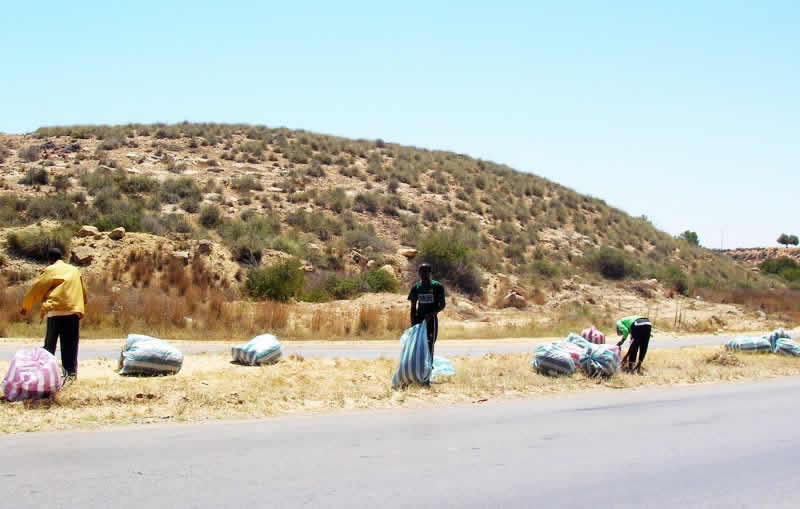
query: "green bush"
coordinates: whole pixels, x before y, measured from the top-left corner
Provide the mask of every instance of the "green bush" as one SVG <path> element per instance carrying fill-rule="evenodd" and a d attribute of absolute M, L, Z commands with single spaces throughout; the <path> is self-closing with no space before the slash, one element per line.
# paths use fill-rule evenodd
<path fill-rule="evenodd" d="M 47 197 L 37 197 L 30 200 L 27 205 L 27 218 L 36 221 L 47 218 L 61 221 L 78 219 L 78 212 L 73 203 L 64 193 L 59 195 Z"/>
<path fill-rule="evenodd" d="M 559 269 L 557 265 L 543 259 L 534 261 L 531 265 L 531 268 L 534 273 L 540 277 L 546 279 L 551 279 L 559 275 Z"/>
<path fill-rule="evenodd" d="M 345 233 L 344 238 L 346 245 L 351 248 L 362 249 L 366 249 L 370 248 L 379 253 L 384 252 L 388 249 L 388 245 L 386 241 L 379 237 L 370 223 L 366 227 L 353 230 Z"/>
<path fill-rule="evenodd" d="M 59 228 L 52 230 L 42 230 L 44 229 L 22 231 L 9 233 L 7 237 L 7 249 L 10 253 L 37 261 L 47 261 L 48 252 L 50 248 L 59 248 L 65 256 L 68 254 L 71 240 L 73 234 L 73 230 L 68 228 Z"/>
<path fill-rule="evenodd" d="M 375 293 L 386 292 L 390 293 L 396 291 L 398 286 L 398 282 L 393 275 L 382 269 L 376 269 L 368 272 L 364 275 L 364 279 L 370 291 Z"/>
<path fill-rule="evenodd" d="M 203 206 L 200 210 L 199 220 L 200 224 L 207 228 L 216 228 L 221 223 L 222 217 L 221 209 L 216 205 L 211 204 Z"/>
<path fill-rule="evenodd" d="M 679 266 L 672 264 L 665 266 L 659 278 L 663 284 L 683 295 L 688 295 L 689 291 L 689 278 Z"/>
<path fill-rule="evenodd" d="M 481 276 L 474 262 L 474 254 L 462 232 L 450 230 L 440 232 L 432 232 L 418 243 L 419 257 L 420 262 L 425 262 L 431 264 L 435 278 L 451 283 L 468 295 L 477 297 L 483 293 Z"/>
<path fill-rule="evenodd" d="M 263 187 L 261 183 L 252 176 L 246 175 L 234 179 L 231 184 L 231 187 L 240 192 L 257 191 L 262 191 Z"/>
<path fill-rule="evenodd" d="M 248 270 L 245 285 L 246 291 L 249 296 L 255 298 L 264 298 L 284 302 L 299 295 L 303 287 L 305 275 L 296 259 L 286 261 L 263 268 L 252 268 Z"/>
<path fill-rule="evenodd" d="M 380 204 L 380 197 L 374 193 L 360 193 L 355 198 L 353 207 L 355 211 L 360 212 L 372 213 L 373 214 L 378 211 Z"/>
<path fill-rule="evenodd" d="M 173 204 L 180 202 L 182 199 L 191 198 L 199 200 L 202 198 L 202 192 L 194 179 L 187 177 L 183 177 L 175 179 L 168 179 L 163 182 L 160 192 L 162 201 Z"/>
<path fill-rule="evenodd" d="M 142 176 L 141 175 L 128 178 L 123 181 L 119 182 L 120 188 L 124 193 L 129 194 L 151 193 L 157 191 L 160 186 L 158 180 L 147 176 Z"/>
<path fill-rule="evenodd" d="M 773 259 L 767 260 L 761 263 L 759 267 L 762 273 L 776 275 L 784 279 L 789 282 L 800 281 L 800 265 L 794 259 L 787 257 L 781 257 Z"/>
<path fill-rule="evenodd" d="M 590 270 L 600 273 L 604 277 L 608 279 L 617 280 L 636 277 L 640 276 L 640 269 L 638 265 L 632 257 L 623 251 L 615 248 L 603 247 L 592 252 L 587 255 L 587 263 Z"/>
<path fill-rule="evenodd" d="M 234 257 L 238 262 L 255 265 L 260 262 L 264 249 L 270 241 L 280 233 L 280 222 L 275 218 L 269 218 L 262 216 L 253 216 L 245 220 L 235 219 L 222 223 L 218 230 L 224 241 L 231 250 Z"/>
<path fill-rule="evenodd" d="M 19 184 L 28 186 L 41 185 L 47 185 L 49 181 L 49 176 L 47 170 L 44 168 L 29 168 L 23 178 L 19 180 Z"/>

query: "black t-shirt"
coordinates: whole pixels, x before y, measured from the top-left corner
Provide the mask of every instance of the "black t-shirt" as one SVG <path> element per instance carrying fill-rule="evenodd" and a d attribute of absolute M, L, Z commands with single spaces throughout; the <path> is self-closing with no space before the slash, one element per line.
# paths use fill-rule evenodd
<path fill-rule="evenodd" d="M 417 302 L 417 316 L 421 317 L 427 314 L 441 311 L 445 306 L 445 290 L 442 284 L 432 279 L 429 285 L 422 281 L 419 281 L 413 285 L 409 294 L 408 300 Z"/>

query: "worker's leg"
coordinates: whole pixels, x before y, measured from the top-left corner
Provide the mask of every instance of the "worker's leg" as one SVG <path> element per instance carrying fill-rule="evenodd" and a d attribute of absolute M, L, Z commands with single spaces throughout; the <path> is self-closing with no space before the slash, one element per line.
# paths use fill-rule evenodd
<path fill-rule="evenodd" d="M 70 315 L 56 318 L 61 321 L 61 349 L 62 365 L 68 376 L 77 376 L 77 365 L 79 341 L 79 320 L 78 315 Z"/>
<path fill-rule="evenodd" d="M 648 324 L 646 325 L 640 325 L 636 327 L 639 329 L 638 335 L 639 333 L 640 348 L 637 366 L 637 369 L 641 368 L 643 362 L 647 353 L 649 342 L 651 336 L 652 326 Z"/>
<path fill-rule="evenodd" d="M 44 349 L 51 353 L 51 354 L 55 355 L 56 348 L 59 331 L 57 328 L 58 324 L 55 322 L 55 318 L 51 317 L 52 318 L 47 318 L 46 327 L 46 332 L 44 344 Z"/>
<path fill-rule="evenodd" d="M 623 368 L 627 370 L 632 370 L 636 362 L 638 352 L 640 347 L 638 338 L 632 334 L 631 340 L 631 344 L 628 352 L 626 356 L 627 360 L 626 366 Z"/>
<path fill-rule="evenodd" d="M 427 325 L 428 343 L 430 352 L 431 364 L 433 363 L 434 351 L 435 344 L 438 334 L 438 318 L 435 316 L 433 316 L 427 320 Z"/>

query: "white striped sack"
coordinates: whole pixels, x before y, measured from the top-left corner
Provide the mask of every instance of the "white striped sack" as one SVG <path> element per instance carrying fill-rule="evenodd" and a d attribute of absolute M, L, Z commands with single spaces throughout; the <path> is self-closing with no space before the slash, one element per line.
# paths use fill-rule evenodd
<path fill-rule="evenodd" d="M 584 329 L 581 333 L 581 337 L 594 344 L 606 344 L 606 339 L 604 334 L 593 326 L 589 328 Z"/>
<path fill-rule="evenodd" d="M 775 347 L 773 351 L 778 354 L 788 355 L 795 356 L 800 356 L 800 343 L 786 338 L 778 338 L 776 341 Z"/>
<path fill-rule="evenodd" d="M 276 363 L 282 357 L 281 345 L 275 336 L 270 334 L 264 334 L 255 337 L 246 343 L 232 347 L 232 357 L 234 362 L 251 366 Z"/>
<path fill-rule="evenodd" d="M 166 375 L 178 373 L 181 369 L 184 357 L 181 351 L 163 340 L 147 336 L 135 334 L 130 334 L 127 339 L 126 344 L 121 354 L 119 375 Z"/>
<path fill-rule="evenodd" d="M 586 375 L 591 377 L 595 377 L 599 376 L 608 377 L 612 376 L 620 370 L 621 360 L 619 353 L 619 347 L 614 346 L 613 348 L 605 345 L 594 345 L 588 348 L 580 360 L 580 366 Z"/>
<path fill-rule="evenodd" d="M 570 354 L 556 343 L 549 343 L 537 346 L 534 354 L 534 358 L 531 364 L 534 370 L 542 374 L 550 376 L 569 376 L 574 374 L 575 370 L 575 364 Z"/>
<path fill-rule="evenodd" d="M 455 369 L 451 361 L 445 358 L 437 356 L 434 356 L 433 361 L 431 377 L 431 382 L 433 383 L 439 381 L 447 377 L 455 375 L 456 373 Z"/>
<path fill-rule="evenodd" d="M 402 348 L 397 370 L 392 379 L 392 388 L 401 388 L 413 384 L 424 384 L 429 383 L 432 369 L 429 347 L 427 337 L 427 327 L 424 321 L 406 330 L 401 337 Z"/>
<path fill-rule="evenodd" d="M 769 339 L 764 337 L 759 338 L 753 337 L 738 337 L 730 339 L 726 345 L 726 349 L 734 351 L 757 352 L 772 352 L 772 346 Z"/>
<path fill-rule="evenodd" d="M 16 352 L 10 364 L 9 369 L 2 383 L 2 387 L 5 398 L 9 401 L 21 401 L 27 399 L 41 399 L 57 392 L 61 386 L 60 372 L 56 358 L 42 347 L 23 349 Z"/>
<path fill-rule="evenodd" d="M 569 333 L 565 341 L 578 345 L 584 349 L 588 348 L 591 344 L 590 342 L 581 336 L 574 333 Z"/>

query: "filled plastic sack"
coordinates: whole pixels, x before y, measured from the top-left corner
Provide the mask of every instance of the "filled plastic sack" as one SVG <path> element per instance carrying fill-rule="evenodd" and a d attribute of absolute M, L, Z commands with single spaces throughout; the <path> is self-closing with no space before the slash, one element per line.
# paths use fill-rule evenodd
<path fill-rule="evenodd" d="M 584 353 L 586 349 L 577 344 L 570 342 L 565 341 L 553 343 L 558 347 L 566 351 L 572 358 L 575 365 L 577 366 L 579 361 L 581 357 Z"/>
<path fill-rule="evenodd" d="M 397 370 L 392 379 L 392 388 L 399 388 L 414 384 L 426 384 L 430 382 L 432 369 L 427 334 L 427 327 L 424 321 L 407 329 L 401 337 L 402 348 Z"/>
<path fill-rule="evenodd" d="M 231 351 L 234 362 L 253 366 L 273 363 L 278 361 L 282 355 L 281 346 L 279 342 L 275 336 L 270 334 L 264 334 L 252 338 L 249 342 L 232 347 Z"/>
<path fill-rule="evenodd" d="M 556 343 L 538 345 L 534 353 L 534 358 L 531 364 L 536 371 L 542 374 L 550 376 L 566 376 L 573 375 L 575 371 L 575 363 L 569 352 Z"/>
<path fill-rule="evenodd" d="M 130 334 L 127 339 L 126 344 L 121 354 L 119 375 L 166 375 L 178 373 L 182 366 L 184 356 L 178 349 L 163 340 L 147 336 L 135 334 Z"/>
<path fill-rule="evenodd" d="M 606 339 L 604 334 L 593 326 L 590 327 L 583 330 L 580 335 L 585 339 L 591 343 L 596 344 L 606 344 Z"/>
<path fill-rule="evenodd" d="M 609 377 L 614 375 L 620 370 L 621 360 L 619 353 L 619 347 L 614 348 L 604 345 L 595 345 L 588 347 L 579 362 L 581 368 L 588 377 Z"/>
<path fill-rule="evenodd" d="M 587 348 L 593 344 L 586 339 L 579 335 L 574 333 L 569 333 L 565 341 L 571 343 L 578 345 L 585 350 Z"/>
<path fill-rule="evenodd" d="M 445 358 L 437 356 L 433 356 L 433 361 L 431 377 L 431 383 L 441 381 L 445 378 L 457 374 L 451 361 Z"/>
<path fill-rule="evenodd" d="M 773 352 L 777 352 L 777 341 L 780 339 L 787 339 L 791 340 L 791 336 L 782 328 L 781 328 L 774 331 L 767 336 L 767 338 L 770 342 L 771 346 Z"/>
<path fill-rule="evenodd" d="M 777 338 L 773 350 L 774 353 L 794 356 L 800 356 L 800 343 L 786 338 Z"/>
<path fill-rule="evenodd" d="M 61 386 L 60 372 L 56 358 L 50 352 L 40 347 L 28 349 L 23 349 L 16 352 L 12 359 L 7 373 L 2 382 L 2 389 L 6 400 L 14 402 L 30 399 L 40 399 L 48 397 L 58 391 Z"/>
<path fill-rule="evenodd" d="M 772 352 L 772 346 L 769 339 L 765 337 L 755 338 L 757 337 L 738 337 L 730 339 L 725 346 L 727 350 L 750 352 Z"/>

